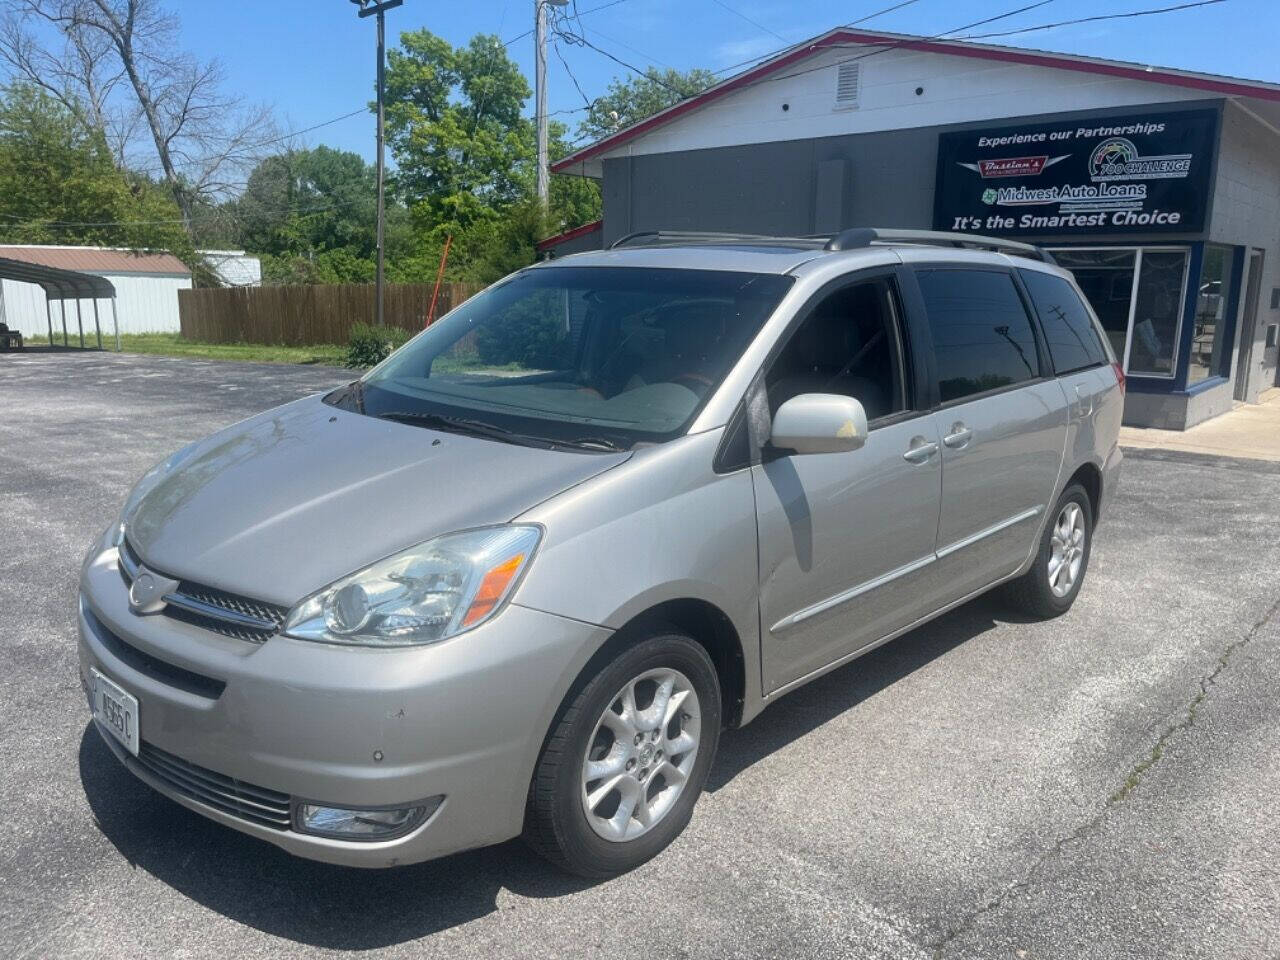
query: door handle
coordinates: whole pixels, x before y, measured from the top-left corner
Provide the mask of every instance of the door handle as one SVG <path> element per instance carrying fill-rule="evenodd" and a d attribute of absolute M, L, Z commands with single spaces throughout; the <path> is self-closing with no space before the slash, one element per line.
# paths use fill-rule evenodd
<path fill-rule="evenodd" d="M 939 448 L 937 443 L 930 441 L 917 444 L 913 444 L 903 455 L 904 460 L 915 464 L 923 463 L 936 454 Z M 923 441 L 924 437 L 918 437 L 913 439 Z"/>
<path fill-rule="evenodd" d="M 943 442 L 948 448 L 957 449 L 964 447 L 969 443 L 973 435 L 973 431 L 962 423 L 958 422 L 952 425 L 951 432 L 943 437 Z"/>

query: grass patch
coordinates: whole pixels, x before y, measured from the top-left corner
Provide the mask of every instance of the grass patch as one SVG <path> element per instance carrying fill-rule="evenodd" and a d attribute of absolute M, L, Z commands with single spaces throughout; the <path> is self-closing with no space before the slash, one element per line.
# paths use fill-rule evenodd
<path fill-rule="evenodd" d="M 242 343 L 209 343 L 184 339 L 179 333 L 146 333 L 142 334 L 120 334 L 122 352 L 231 361 L 266 363 L 342 365 L 347 347 L 336 345 L 288 346 Z M 28 337 L 26 342 L 32 346 L 49 344 L 46 336 Z M 104 332 L 103 350 L 114 351 L 114 337 Z M 86 334 L 86 346 L 96 346 L 96 337 Z M 78 336 L 72 335 L 67 342 L 73 347 L 78 347 Z M 54 344 L 60 346 L 62 342 L 61 337 L 55 335 Z"/>

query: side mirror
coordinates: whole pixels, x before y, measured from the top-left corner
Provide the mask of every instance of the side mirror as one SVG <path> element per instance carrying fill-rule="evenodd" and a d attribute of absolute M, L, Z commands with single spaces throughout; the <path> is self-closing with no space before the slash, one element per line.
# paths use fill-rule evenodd
<path fill-rule="evenodd" d="M 791 450 L 798 454 L 811 454 L 841 452 L 856 450 L 864 445 L 868 432 L 866 413 L 861 403 L 856 399 L 842 395 L 812 393 L 796 396 L 783 403 L 773 418 L 770 439 L 772 446 L 780 450 Z"/>

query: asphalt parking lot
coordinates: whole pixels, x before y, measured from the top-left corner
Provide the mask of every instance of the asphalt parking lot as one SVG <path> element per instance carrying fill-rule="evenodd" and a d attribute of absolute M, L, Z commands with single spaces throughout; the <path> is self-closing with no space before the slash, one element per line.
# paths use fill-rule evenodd
<path fill-rule="evenodd" d="M 1147 452 L 1128 457 L 1122 487 L 1106 508 L 1084 591 L 1070 614 L 1050 623 L 1019 623 L 994 600 L 982 598 L 791 695 L 743 730 L 728 733 L 690 828 L 664 855 L 630 875 L 596 885 L 557 874 L 516 842 L 427 864 L 372 873 L 312 864 L 215 825 L 155 794 L 119 766 L 90 725 L 77 677 L 74 626 L 77 567 L 92 538 L 112 521 L 131 482 L 168 452 L 231 421 L 346 379 L 342 370 L 248 365 L 91 353 L 0 357 L 0 844 L 0 955 L 7 957 L 281 957 L 363 951 L 402 957 L 778 957 L 1257 958 L 1280 956 L 1280 471 L 1280 464 Z"/>

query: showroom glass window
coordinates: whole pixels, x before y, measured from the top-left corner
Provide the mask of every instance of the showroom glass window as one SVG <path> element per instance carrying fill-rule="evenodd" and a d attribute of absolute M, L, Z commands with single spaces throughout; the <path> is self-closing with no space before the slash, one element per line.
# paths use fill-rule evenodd
<path fill-rule="evenodd" d="M 1030 321 L 1011 276 L 1006 272 L 965 269 L 936 269 L 917 272 L 934 345 L 941 402 L 946 403 L 1040 377 L 1038 357 Z"/>
<path fill-rule="evenodd" d="M 1185 248 L 1076 248 L 1054 250 L 1053 254 L 1059 265 L 1071 271 L 1102 323 L 1116 356 L 1122 360 L 1126 373 L 1141 376 L 1172 378 L 1174 374 L 1185 292 L 1189 251 Z"/>
<path fill-rule="evenodd" d="M 1229 371 L 1223 369 L 1223 342 L 1228 320 L 1225 313 L 1230 270 L 1233 254 L 1232 248 L 1216 245 L 1206 245 L 1197 291 L 1194 329 L 1188 367 L 1188 384 L 1196 383 L 1212 376 L 1225 376 Z"/>

